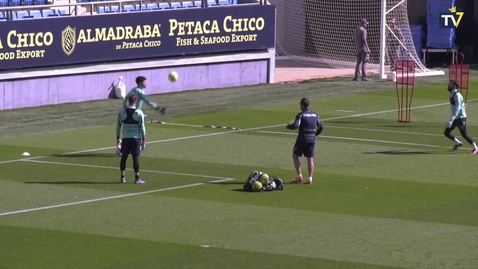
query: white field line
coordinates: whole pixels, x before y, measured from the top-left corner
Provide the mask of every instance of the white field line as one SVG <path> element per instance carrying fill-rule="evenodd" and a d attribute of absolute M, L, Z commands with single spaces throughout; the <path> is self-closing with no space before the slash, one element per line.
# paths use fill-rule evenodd
<path fill-rule="evenodd" d="M 74 202 L 60 204 L 48 206 L 13 211 L 0 213 L 0 217 L 5 216 L 31 212 L 51 209 L 64 207 L 83 204 L 92 203 L 109 200 L 118 199 L 129 197 L 142 195 L 173 190 L 192 187 L 199 186 L 212 183 L 216 183 L 234 180 L 231 178 L 225 178 L 225 179 L 199 183 L 190 184 L 172 187 L 164 188 L 153 190 L 146 191 L 142 192 L 130 193 L 106 197 L 93 199 Z"/>
<path fill-rule="evenodd" d="M 226 134 L 239 132 L 252 131 L 273 128 L 284 126 L 286 124 L 279 124 L 275 125 L 265 126 L 243 129 L 226 131 L 223 132 L 211 133 L 206 134 L 189 136 L 167 139 L 151 141 L 147 143 L 150 144 L 168 142 L 199 138 Z M 333 120 L 350 118 L 374 115 L 395 112 L 397 112 L 397 108 L 393 110 L 388 110 L 380 111 L 358 114 L 341 116 L 332 118 L 322 119 L 322 121 L 326 121 Z M 112 149 L 117 148 L 114 146 L 110 147 L 107 147 L 91 149 L 65 153 L 58 155 L 71 155 L 75 154 L 93 152 Z M 0 161 L 0 164 L 4 164 L 16 162 L 23 160 L 33 160 L 50 157 L 51 156 L 46 155 L 44 156 L 39 156 L 27 158 L 19 159 L 12 160 Z M 420 106 L 411 108 L 412 110 L 419 109 L 448 105 L 450 103 L 439 103 L 441 104 L 436 104 Z M 180 124 L 183 126 L 196 127 L 200 125 L 194 125 Z M 466 102 L 478 101 L 478 99 L 471 99 Z M 168 123 L 171 125 L 176 125 L 173 123 Z"/>
<path fill-rule="evenodd" d="M 354 138 L 348 137 L 330 136 L 326 136 L 320 135 L 319 138 L 325 138 L 343 140 L 357 141 L 378 143 L 391 144 L 405 145 L 412 146 L 426 147 L 437 148 L 448 148 L 442 146 L 427 144 L 414 143 L 402 142 L 394 141 L 380 140 L 370 139 Z M 292 135 L 296 136 L 298 134 L 294 133 L 283 132 L 267 131 L 258 131 L 256 132 L 265 133 L 275 134 L 288 135 Z M 465 148 L 461 147 L 458 149 L 462 149 L 471 150 L 471 148 Z"/>
<path fill-rule="evenodd" d="M 374 115 L 388 113 L 394 112 L 398 112 L 398 109 L 393 109 L 395 110 L 387 110 L 383 111 L 373 112 L 358 114 L 350 115 L 346 116 L 342 116 L 324 119 L 322 120 L 325 121 L 334 120 L 348 118 L 352 118 L 357 117 Z M 449 105 L 448 101 L 447 103 L 443 103 L 428 105 L 420 106 L 416 107 L 412 107 L 411 110 L 421 109 L 435 107 L 440 106 Z M 471 100 L 467 100 L 467 102 L 471 102 L 478 101 L 478 99 L 469 99 Z"/>
<path fill-rule="evenodd" d="M 210 183 L 221 182 L 233 180 L 231 177 L 224 179 L 200 183 L 190 184 L 142 192 L 125 194 L 100 198 L 81 201 L 47 206 L 27 209 L 8 212 L 0 213 L 0 217 L 10 215 L 57 208 L 102 201 L 116 199 L 141 195 L 190 187 L 198 186 Z M 183 137 L 161 140 L 152 141 L 148 143 L 157 143 L 175 141 L 219 135 L 237 132 L 253 131 L 283 126 L 285 124 L 279 124 L 277 125 L 265 126 L 238 130 L 234 130 L 223 132 Z M 435 145 L 430 145 L 398 142 L 390 141 L 351 138 L 327 137 L 330 138 L 363 141 L 398 144 L 422 146 L 443 148 Z M 349 118 L 373 115 L 394 112 L 398 110 L 384 110 L 386 111 L 381 111 L 343 116 L 325 119 L 323 121 Z M 105 147 L 103 148 L 99 148 L 66 153 L 59 155 L 67 155 L 113 149 L 117 147 Z M 49 157 L 50 156 L 38 156 L 34 157 L 14 160 L 1 161 L 0 164 L 22 161 L 32 161 L 37 159 Z M 417 109 L 433 107 L 446 105 L 449 103 L 443 103 L 439 104 L 429 105 L 412 108 L 413 109 Z M 258 132 L 278 133 L 290 135 L 297 135 L 292 133 L 260 131 Z M 64 166 L 69 164 L 60 163 Z M 476 101 L 477 99 L 472 99 L 471 101 Z"/>
<path fill-rule="evenodd" d="M 158 143 L 171 142 L 198 138 L 222 135 L 230 133 L 249 131 L 271 128 L 282 126 L 282 125 L 278 125 L 264 126 L 251 128 L 235 130 L 231 130 L 222 132 L 209 133 L 205 134 L 181 137 L 166 139 L 149 141 L 148 144 L 154 144 Z M 112 146 L 110 147 L 106 147 L 91 149 L 64 153 L 60 154 L 55 155 L 57 156 L 61 156 L 78 154 L 83 153 L 93 152 L 105 150 L 116 149 L 116 146 Z M 42 155 L 44 156 L 39 156 L 20 159 L 1 161 L 0 160 L 0 164 L 4 164 L 16 162 L 24 160 L 35 160 L 50 157 L 54 157 L 54 155 Z"/>
<path fill-rule="evenodd" d="M 340 126 L 331 126 L 327 125 L 326 128 L 340 129 L 355 130 L 360 131 L 379 132 L 388 133 L 407 134 L 412 135 L 431 136 L 444 137 L 444 135 L 442 134 L 433 134 L 429 133 L 413 132 L 397 131 L 391 130 L 375 129 L 363 128 L 359 128 Z"/>
<path fill-rule="evenodd" d="M 352 118 L 366 116 L 381 114 L 389 113 L 394 112 L 398 112 L 398 108 L 393 110 L 387 110 L 372 112 L 357 114 L 341 116 L 331 118 L 321 119 L 321 121 L 327 121 L 341 119 Z M 435 107 L 440 106 L 449 105 L 449 103 L 441 103 L 437 104 L 434 104 L 415 107 L 412 107 L 411 110 L 421 109 Z M 164 124 L 169 125 L 181 126 L 188 127 L 194 127 L 203 128 L 206 126 L 200 125 L 189 124 L 175 123 L 170 123 L 164 122 Z M 256 130 L 261 129 L 265 129 L 279 127 L 287 125 L 285 124 L 278 124 L 280 125 L 276 125 L 261 127 L 256 128 Z M 467 100 L 467 102 L 471 102 L 478 101 L 478 99 L 469 99 L 471 100 Z M 336 110 L 344 112 L 347 110 Z M 249 131 L 248 129 L 244 129 L 243 131 Z M 348 112 L 352 112 L 354 111 L 346 111 Z"/>
<path fill-rule="evenodd" d="M 119 170 L 119 167 L 105 166 L 94 165 L 84 164 L 71 163 L 61 162 L 41 161 L 37 160 L 29 160 L 25 159 L 24 162 L 28 162 L 44 164 L 62 165 L 71 166 L 82 167 L 91 168 L 108 169 L 115 170 Z M 171 172 L 155 170 L 147 170 L 141 169 L 141 172 L 164 174 L 182 176 L 197 177 L 201 178 L 218 179 L 229 179 L 225 177 L 214 176 L 195 174 L 181 173 L 175 172 Z M 126 170 L 130 170 L 132 169 L 128 169 Z"/>

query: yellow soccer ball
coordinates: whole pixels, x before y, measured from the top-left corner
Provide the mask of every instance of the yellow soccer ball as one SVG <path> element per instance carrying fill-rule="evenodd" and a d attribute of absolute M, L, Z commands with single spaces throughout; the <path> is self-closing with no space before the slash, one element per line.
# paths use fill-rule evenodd
<path fill-rule="evenodd" d="M 252 190 L 255 192 L 261 191 L 261 190 L 263 186 L 261 183 L 262 182 L 256 181 L 255 181 L 252 186 Z"/>
<path fill-rule="evenodd" d="M 169 72 L 168 79 L 172 82 L 176 82 L 178 79 L 178 73 L 174 71 L 173 70 L 170 74 Z"/>
<path fill-rule="evenodd" d="M 259 179 L 259 180 L 262 184 L 263 185 L 268 185 L 270 183 L 270 179 L 269 175 L 264 173 L 264 174 L 261 175 Z"/>

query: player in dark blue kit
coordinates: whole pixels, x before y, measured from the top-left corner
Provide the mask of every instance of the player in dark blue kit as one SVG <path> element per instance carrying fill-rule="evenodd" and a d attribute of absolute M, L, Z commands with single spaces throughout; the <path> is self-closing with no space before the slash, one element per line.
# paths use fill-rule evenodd
<path fill-rule="evenodd" d="M 308 166 L 308 178 L 305 184 L 312 184 L 312 178 L 314 170 L 314 164 L 315 146 L 317 137 L 323 130 L 323 125 L 317 113 L 309 109 L 310 101 L 306 98 L 301 98 L 300 105 L 301 112 L 297 114 L 295 121 L 288 124 L 286 128 L 293 130 L 299 129 L 297 139 L 293 151 L 293 155 L 294 165 L 298 176 L 292 180 L 292 183 L 298 183 L 303 182 L 299 157 L 305 156 L 307 158 Z"/>

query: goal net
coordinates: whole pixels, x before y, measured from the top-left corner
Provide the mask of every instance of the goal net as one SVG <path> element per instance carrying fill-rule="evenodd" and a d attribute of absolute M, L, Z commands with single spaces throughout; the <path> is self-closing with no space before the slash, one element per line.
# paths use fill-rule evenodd
<path fill-rule="evenodd" d="M 269 0 L 270 4 L 276 5 L 277 15 L 277 52 L 296 61 L 333 68 L 355 68 L 356 60 L 356 51 L 353 36 L 353 30 L 359 26 L 359 22 L 363 18 L 367 19 L 369 23 L 367 30 L 367 39 L 371 52 L 368 67 L 369 71 L 380 74 L 382 79 L 387 78 L 387 73 L 394 70 L 394 64 L 396 60 L 412 60 L 416 66 L 416 76 L 444 75 L 443 71 L 430 70 L 424 66 L 416 51 L 409 24 L 407 10 L 407 0 L 371 0 L 365 1 L 349 0 L 322 1 L 318 0 Z"/>

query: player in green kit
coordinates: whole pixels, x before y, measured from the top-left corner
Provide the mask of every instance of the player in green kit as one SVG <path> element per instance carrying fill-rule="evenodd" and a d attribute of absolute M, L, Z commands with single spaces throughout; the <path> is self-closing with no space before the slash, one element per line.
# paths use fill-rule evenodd
<path fill-rule="evenodd" d="M 125 175 L 126 163 L 128 157 L 131 153 L 133 160 L 133 166 L 135 174 L 135 184 L 143 184 L 145 183 L 140 177 L 139 169 L 140 165 L 139 158 L 142 150 L 144 150 L 146 146 L 146 130 L 144 122 L 144 115 L 142 111 L 136 108 L 137 102 L 137 96 L 131 95 L 128 99 L 128 106 L 119 113 L 116 128 L 116 139 L 119 144 L 122 130 L 123 141 L 122 141 L 120 166 L 121 176 L 121 183 L 126 183 Z"/>
<path fill-rule="evenodd" d="M 463 96 L 461 94 L 457 89 L 459 86 L 459 82 L 455 80 L 450 80 L 448 86 L 448 90 L 450 93 L 451 115 L 449 119 L 446 123 L 446 128 L 444 134 L 446 137 L 455 142 L 455 145 L 452 150 L 456 150 L 463 145 L 461 141 L 450 133 L 457 127 L 458 127 L 462 137 L 468 141 L 473 147 L 471 154 L 475 154 L 478 153 L 478 148 L 472 138 L 467 134 L 466 127 L 466 113 L 465 104 L 463 100 Z"/>
<path fill-rule="evenodd" d="M 138 99 L 136 108 L 142 111 L 143 101 L 154 109 L 160 111 L 162 115 L 166 115 L 167 113 L 167 108 L 158 106 L 157 104 L 149 100 L 145 93 L 144 89 L 147 87 L 147 81 L 145 77 L 143 76 L 139 76 L 136 78 L 136 82 L 137 86 L 132 89 L 126 96 L 123 103 L 123 108 L 126 108 L 128 105 L 128 99 L 131 95 L 135 95 Z"/>
<path fill-rule="evenodd" d="M 134 95 L 137 99 L 136 109 L 141 110 L 144 102 L 150 106 L 154 109 L 161 112 L 162 115 L 167 115 L 168 113 L 167 108 L 158 106 L 157 104 L 149 100 L 149 99 L 146 95 L 144 90 L 147 86 L 147 79 L 143 76 L 138 76 L 136 79 L 137 86 L 130 91 L 125 97 L 123 104 L 123 109 L 128 107 L 129 98 Z M 116 154 L 121 157 L 122 153 L 121 149 L 122 147 L 122 141 L 118 139 L 117 146 Z M 144 115 L 144 119 L 148 116 Z"/>

